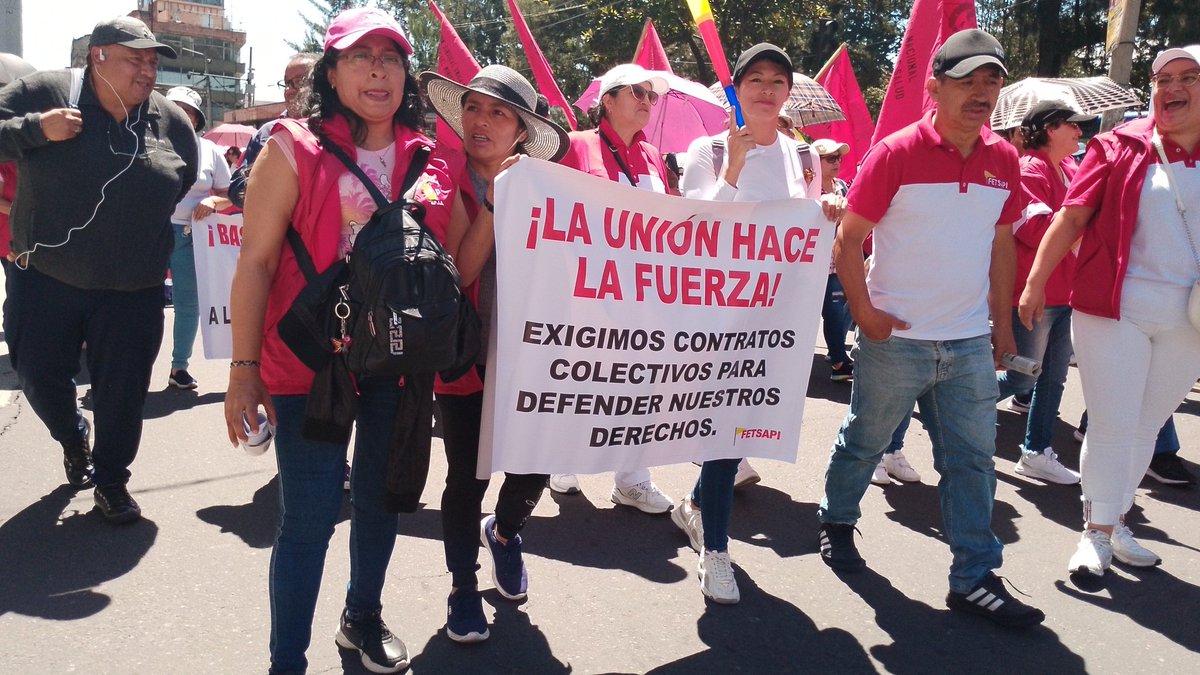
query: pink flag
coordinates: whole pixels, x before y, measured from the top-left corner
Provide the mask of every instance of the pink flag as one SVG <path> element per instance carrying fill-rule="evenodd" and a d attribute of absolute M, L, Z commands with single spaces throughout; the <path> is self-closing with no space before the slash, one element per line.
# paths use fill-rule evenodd
<path fill-rule="evenodd" d="M 517 5 L 515 0 L 507 0 L 519 38 L 525 51 L 539 89 L 552 106 L 560 107 L 564 112 L 571 128 L 576 130 L 577 124 L 573 110 L 557 84 L 550 66 L 532 35 Z"/>
<path fill-rule="evenodd" d="M 846 45 L 842 44 L 814 79 L 825 88 L 841 107 L 847 120 L 819 125 L 804 126 L 805 133 L 814 138 L 828 138 L 850 145 L 850 152 L 842 158 L 839 178 L 850 181 L 856 175 L 858 163 L 870 146 L 874 125 L 852 67 Z"/>
<path fill-rule="evenodd" d="M 460 84 L 467 84 L 480 69 L 480 67 L 445 15 L 433 0 L 429 0 L 429 7 L 439 21 L 441 32 L 437 61 L 437 72 Z M 438 117 L 437 122 L 437 139 L 440 144 L 455 149 L 462 148 L 461 141 L 452 129 Z"/>
<path fill-rule="evenodd" d="M 655 70 L 673 73 L 663 46 L 651 20 L 647 19 L 636 49 L 633 62 L 649 70 Z"/>
<path fill-rule="evenodd" d="M 892 133 L 918 120 L 933 104 L 925 90 L 926 81 L 931 77 L 933 56 L 949 36 L 961 30 L 977 27 L 974 0 L 916 0 L 905 31 L 896 65 L 886 93 L 872 140 L 872 144 Z"/>

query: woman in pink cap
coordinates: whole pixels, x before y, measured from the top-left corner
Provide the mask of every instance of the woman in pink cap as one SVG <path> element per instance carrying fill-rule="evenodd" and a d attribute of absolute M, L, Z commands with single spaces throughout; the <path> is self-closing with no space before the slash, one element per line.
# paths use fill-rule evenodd
<path fill-rule="evenodd" d="M 334 144 L 353 160 L 388 199 L 394 201 L 416 150 L 433 144 L 418 132 L 422 113 L 418 85 L 408 65 L 412 49 L 399 25 L 381 10 L 360 8 L 343 12 L 334 19 L 325 35 L 323 56 L 313 69 L 313 113 L 307 125 L 295 119 L 280 120 L 258 159 L 247 190 L 243 245 L 232 287 L 233 358 L 224 410 L 231 440 L 244 439 L 243 416 L 254 420 L 261 405 L 274 425 L 280 496 L 280 520 L 270 564 L 271 673 L 304 673 L 326 550 L 341 511 L 347 443 L 311 440 L 301 433 L 314 374 L 280 341 L 278 323 L 306 282 L 286 237 L 290 226 L 298 232 L 318 272 L 351 250 L 357 233 L 377 208 L 366 186 L 322 145 Z M 403 388 L 396 378 L 358 378 L 356 436 L 351 484 L 350 577 L 335 642 L 342 648 L 357 650 L 366 669 L 378 673 L 399 672 L 409 665 L 406 648 L 381 619 L 381 597 L 388 563 L 396 540 L 398 516 L 385 508 L 390 443 Z"/>
<path fill-rule="evenodd" d="M 1200 44 L 1164 50 L 1152 63 L 1152 115 L 1094 137 L 1062 204 L 1040 245 L 1018 307 L 1021 321 L 1028 329 L 1046 314 L 1046 288 L 1053 271 L 1080 237 L 1071 297 L 1073 343 L 1090 420 L 1081 455 L 1084 532 L 1067 566 L 1070 574 L 1102 576 L 1114 559 L 1128 566 L 1147 567 L 1159 564 L 1161 559 L 1136 541 L 1125 521 L 1139 483 L 1147 470 L 1159 430 L 1200 376 L 1200 308 L 1190 309 L 1200 303 L 1200 163 Z"/>

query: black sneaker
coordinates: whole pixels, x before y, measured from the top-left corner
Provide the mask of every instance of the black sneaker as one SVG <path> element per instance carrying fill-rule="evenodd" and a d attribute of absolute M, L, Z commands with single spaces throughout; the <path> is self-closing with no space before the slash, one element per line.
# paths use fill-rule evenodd
<path fill-rule="evenodd" d="M 335 635 L 336 644 L 341 648 L 357 650 L 360 654 L 363 666 L 369 671 L 375 673 L 395 673 L 405 670 L 408 666 L 408 654 L 404 643 L 391 633 L 382 619 L 380 610 L 364 611 L 360 619 L 351 621 L 348 610 L 343 610 L 339 628 Z"/>
<path fill-rule="evenodd" d="M 831 368 L 831 381 L 840 382 L 849 381 L 853 379 L 853 362 L 847 361 Z"/>
<path fill-rule="evenodd" d="M 952 610 L 981 615 L 1002 626 L 1018 628 L 1029 627 L 1042 623 L 1046 615 L 1040 610 L 1025 604 L 1011 595 L 1004 586 L 1004 580 L 990 571 L 979 584 L 968 593 L 949 592 L 946 598 L 946 604 Z"/>
<path fill-rule="evenodd" d="M 107 521 L 113 524 L 128 524 L 137 521 L 141 516 L 140 508 L 137 503 L 132 497 L 123 483 L 105 486 L 97 486 L 94 491 L 95 509 L 99 511 Z"/>
<path fill-rule="evenodd" d="M 169 375 L 169 384 L 179 389 L 190 390 L 195 390 L 198 386 L 198 382 L 190 375 L 186 369 L 181 369 L 174 372 Z"/>
<path fill-rule="evenodd" d="M 64 455 L 63 461 L 67 480 L 71 486 L 81 489 L 92 487 L 94 468 L 91 456 L 90 441 L 91 423 L 84 417 L 79 437 L 70 441 L 62 443 Z"/>
<path fill-rule="evenodd" d="M 1148 468 L 1146 475 L 1163 484 L 1178 486 L 1189 486 L 1195 484 L 1195 478 L 1187 469 L 1176 453 L 1154 454 Z"/>
<path fill-rule="evenodd" d="M 850 572 L 859 571 L 865 567 L 865 561 L 859 553 L 853 540 L 853 536 L 857 529 L 854 525 L 834 523 L 822 523 L 819 529 L 819 545 L 821 559 L 830 567 L 836 570 Z"/>

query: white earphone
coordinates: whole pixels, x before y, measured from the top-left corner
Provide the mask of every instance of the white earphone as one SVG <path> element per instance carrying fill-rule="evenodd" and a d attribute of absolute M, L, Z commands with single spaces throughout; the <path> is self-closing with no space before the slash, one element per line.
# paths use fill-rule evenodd
<path fill-rule="evenodd" d="M 99 52 L 98 61 L 102 62 L 106 61 L 106 54 L 102 48 Z"/>

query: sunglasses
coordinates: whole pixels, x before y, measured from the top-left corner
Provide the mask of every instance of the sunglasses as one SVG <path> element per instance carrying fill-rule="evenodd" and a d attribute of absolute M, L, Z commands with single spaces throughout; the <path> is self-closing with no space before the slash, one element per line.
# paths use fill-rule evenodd
<path fill-rule="evenodd" d="M 841 155 L 827 155 L 821 157 L 821 160 L 831 163 L 841 163 L 842 159 Z"/>
<path fill-rule="evenodd" d="M 640 85 L 628 85 L 631 92 L 637 101 L 648 101 L 652 106 L 656 104 L 659 99 L 659 94 L 652 89 L 646 88 Z"/>

